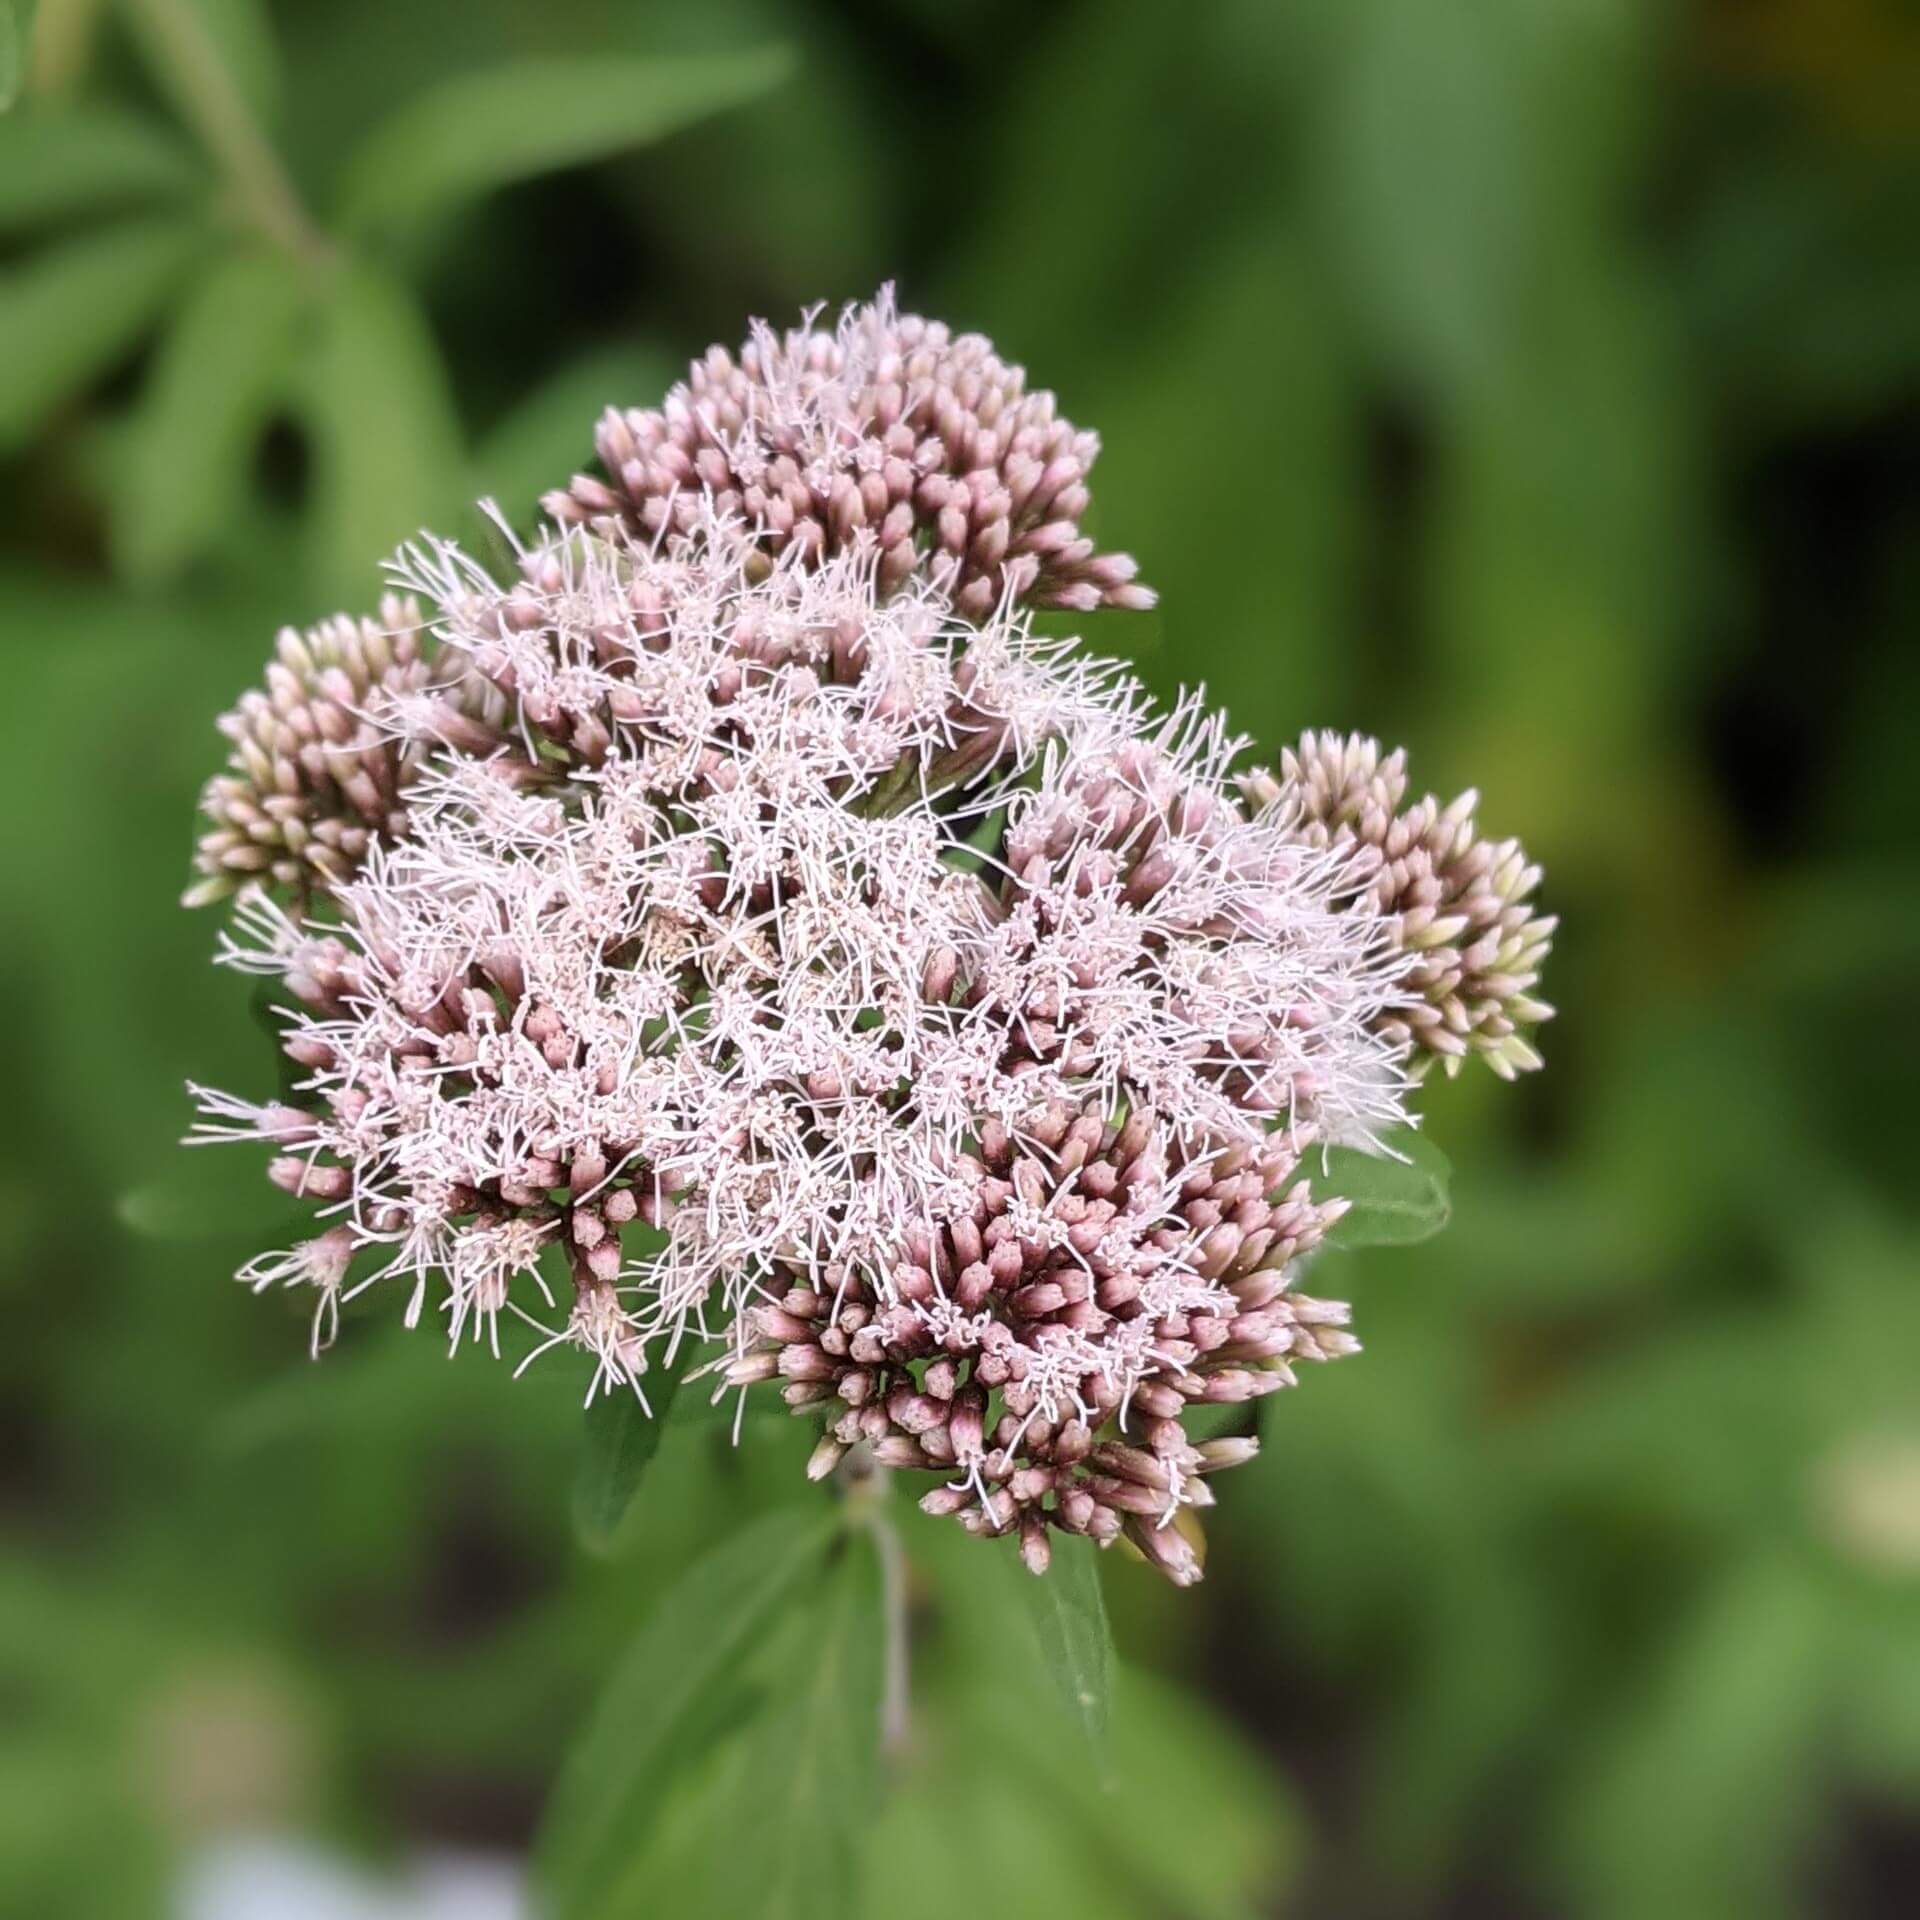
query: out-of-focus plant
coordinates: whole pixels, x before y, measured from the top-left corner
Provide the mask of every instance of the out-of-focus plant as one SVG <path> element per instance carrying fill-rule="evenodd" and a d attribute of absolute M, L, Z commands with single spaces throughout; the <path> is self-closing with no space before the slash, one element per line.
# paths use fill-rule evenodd
<path fill-rule="evenodd" d="M 0 6 L 0 113 L 10 108 L 18 97 L 30 57 L 32 26 L 36 0 L 5 0 Z"/>
<path fill-rule="evenodd" d="M 437 344 L 412 282 L 436 231 L 510 184 L 654 142 L 779 86 L 792 64 L 783 49 L 672 58 L 555 56 L 447 76 L 383 116 L 310 193 L 294 179 L 270 132 L 283 77 L 267 17 L 249 0 L 119 0 L 112 11 L 166 114 L 73 96 L 33 99 L 0 126 L 0 235 L 21 245 L 0 286 L 0 452 L 18 450 L 100 375 L 158 332 L 153 361 L 97 477 L 118 557 L 133 581 L 164 583 L 219 546 L 230 525 L 249 516 L 249 482 L 262 433 L 279 417 L 296 423 L 313 467 L 305 544 L 312 587 L 324 598 L 353 584 L 369 550 L 382 550 L 463 500 L 472 460 Z M 42 52 L 98 30 L 93 0 L 50 0 L 41 20 Z M 506 478 L 528 427 L 513 424 L 501 459 L 480 458 L 486 479 Z"/>

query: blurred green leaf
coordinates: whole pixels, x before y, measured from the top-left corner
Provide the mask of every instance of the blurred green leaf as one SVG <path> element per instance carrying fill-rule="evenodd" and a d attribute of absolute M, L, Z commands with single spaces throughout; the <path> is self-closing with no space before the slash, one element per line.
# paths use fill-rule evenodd
<path fill-rule="evenodd" d="M 1525 237 L 1549 182 L 1542 167 L 1515 164 L 1525 143 L 1532 32 L 1525 8 L 1503 0 L 1463 7 L 1413 0 L 1351 0 L 1351 4 L 1309 5 L 1302 16 L 1322 43 L 1315 51 L 1323 85 L 1312 114 L 1320 142 L 1314 175 L 1333 252 L 1351 280 L 1355 314 L 1396 366 L 1437 385 L 1463 385 L 1483 375 L 1508 338 Z"/>
<path fill-rule="evenodd" d="M 118 1915 L 162 1912 L 167 1869 L 164 1841 L 144 1807 L 136 1735 L 157 1689 L 180 1656 L 181 1629 L 143 1596 L 67 1573 L 41 1572 L 11 1554 L 0 1559 L 0 1687 L 9 1709 L 0 1719 L 0 1857 L 6 1860 L 5 1909 L 9 1915 L 59 1912 L 64 1920 L 116 1920 Z M 103 1858 L 102 1833 L 114 1836 Z"/>
<path fill-rule="evenodd" d="M 205 180 L 204 170 L 177 137 L 157 123 L 119 109 L 82 102 L 68 106 L 31 108 L 0 124 L 0 234 L 19 234 L 57 226 L 81 216 L 178 198 Z"/>
<path fill-rule="evenodd" d="M 1103 1772 L 1108 1764 L 1108 1734 L 1115 1654 L 1100 1581 L 1097 1550 L 1091 1541 L 1061 1535 L 1056 1538 L 1048 1574 L 1024 1581 L 1023 1590 L 1048 1674 L 1093 1751 L 1097 1768 Z"/>
<path fill-rule="evenodd" d="M 1071 1744 L 1030 1738 L 1023 1742 L 1033 1780 L 1083 1828 L 1082 1846 L 1128 1888 L 1144 1914 L 1182 1916 L 1182 1920 L 1247 1920 L 1276 1910 L 1275 1895 L 1301 1849 L 1298 1815 L 1283 1783 L 1223 1716 L 1181 1687 L 1137 1670 L 1118 1668 L 1114 1676 L 1112 1785 L 1075 1763 Z M 1163 1794 L 1178 1794 L 1178 1833 L 1142 1815 Z"/>
<path fill-rule="evenodd" d="M 1705 635 L 1704 623 L 1676 621 L 1676 601 L 1705 542 L 1679 489 L 1682 401 L 1659 301 L 1636 275 L 1592 264 L 1561 276 L 1550 312 L 1537 316 L 1529 348 L 1502 356 L 1496 387 L 1449 438 L 1447 456 L 1436 464 L 1428 526 L 1434 686 L 1462 763 L 1500 772 L 1501 811 L 1519 808 L 1532 845 L 1563 861 L 1574 848 L 1633 867 L 1637 844 L 1684 845 L 1688 794 L 1654 773 L 1647 757 L 1669 694 L 1681 698 Z"/>
<path fill-rule="evenodd" d="M 680 1382 L 680 1368 L 688 1363 L 691 1347 L 670 1366 L 663 1366 L 645 1376 L 646 1406 L 635 1393 L 611 1388 L 597 1396 L 585 1411 L 585 1431 L 579 1469 L 573 1493 L 573 1511 L 577 1535 L 590 1551 L 603 1555 L 611 1551 L 618 1531 L 661 1442 Z"/>
<path fill-rule="evenodd" d="M 1815 872 L 1787 872 L 1772 877 L 1756 903 L 1765 934 L 1765 977 L 1772 991 L 1797 995 L 1846 994 L 1879 977 L 1912 977 L 1920 963 L 1920 885 L 1880 866 L 1848 868 L 1836 858 Z"/>
<path fill-rule="evenodd" d="M 1694 1617 L 1677 1623 L 1664 1672 L 1626 1701 L 1592 1777 L 1579 1781 L 1568 1811 L 1570 1868 L 1584 1884 L 1582 1910 L 1602 1920 L 1628 1920 L 1647 1913 L 1777 1915 L 1806 1911 L 1790 1897 L 1791 1867 L 1815 1831 L 1819 1800 L 1809 1792 L 1801 1755 L 1825 1732 L 1828 1653 L 1816 1601 L 1798 1570 L 1758 1558 L 1729 1577 Z"/>
<path fill-rule="evenodd" d="M 791 1652 L 785 1683 L 750 1733 L 735 1803 L 719 1828 L 723 1844 L 713 1849 L 712 1898 L 701 1910 L 766 1920 L 845 1920 L 858 1892 L 863 1842 L 879 1799 L 878 1765 L 884 1650 L 880 1567 L 871 1539 L 855 1537 L 830 1577 L 817 1622 Z"/>
<path fill-rule="evenodd" d="M 143 580 L 165 579 L 203 553 L 238 505 L 255 442 L 283 386 L 295 350 L 298 322 L 311 296 L 310 282 L 303 269 L 282 253 L 235 254 L 215 267 L 182 305 L 161 347 L 134 430 L 131 454 L 134 483 L 114 501 L 118 551 L 133 576 Z"/>
<path fill-rule="evenodd" d="M 1781 153 L 1725 173 L 1696 215 L 1688 247 L 1677 265 L 1679 287 L 1702 350 L 1713 358 L 1722 416 L 1745 433 L 1824 430 L 1912 392 L 1920 343 L 1920 250 L 1911 242 L 1920 213 L 1920 173 L 1910 152 L 1903 165 L 1881 170 L 1810 163 L 1817 139 L 1807 130 Z"/>
<path fill-rule="evenodd" d="M 646 55 L 749 51 L 774 39 L 791 41 L 805 84 L 778 88 L 747 111 L 705 124 L 650 155 L 647 166 L 608 169 L 604 184 L 607 197 L 640 222 L 667 258 L 703 259 L 716 232 L 727 233 L 729 250 L 753 261 L 759 281 L 788 297 L 813 299 L 826 290 L 866 291 L 901 258 L 889 227 L 921 186 L 897 168 L 876 165 L 866 23 L 849 10 L 796 6 L 793 0 L 707 0 L 697 9 L 652 8 L 634 36 Z M 965 29 L 977 43 L 993 38 L 978 12 L 968 14 Z M 791 165 L 791 155 L 804 151 L 805 166 Z"/>
<path fill-rule="evenodd" d="M 377 565 L 402 541 L 421 531 L 457 499 L 464 463 L 449 382 L 436 340 L 415 298 L 402 283 L 375 266 L 356 262 L 343 269 L 326 302 L 302 397 L 317 460 L 311 530 L 316 587 L 344 605 L 369 599 L 378 583 Z"/>
<path fill-rule="evenodd" d="M 1103 451 L 1095 485 L 1100 533 L 1135 552 L 1163 604 L 1152 613 L 1102 625 L 1100 643 L 1154 650 L 1139 662 L 1150 685 L 1163 699 L 1200 680 L 1227 696 L 1235 725 L 1274 743 L 1355 699 L 1356 648 L 1327 642 L 1350 622 L 1363 417 L 1341 333 L 1313 263 L 1278 226 L 1222 242 L 1177 285 L 1157 286 L 1154 304 L 1138 325 L 1114 331 L 1106 322 L 1114 294 L 1080 316 L 1083 338 L 1113 338 L 1126 368 L 1082 400 L 1072 388 L 1074 416 L 1099 420 Z M 1210 449 L 1170 488 L 1165 449 Z M 1060 298 L 1043 277 L 1029 296 L 1043 306 Z M 1257 565 L 1220 564 L 1221 555 L 1258 554 Z"/>
<path fill-rule="evenodd" d="M 1315 1170 L 1313 1182 L 1316 1195 L 1337 1195 L 1349 1201 L 1349 1209 L 1329 1234 L 1329 1244 L 1340 1247 L 1416 1245 L 1440 1232 L 1450 1219 L 1450 1162 L 1421 1132 L 1400 1129 L 1387 1139 L 1388 1154 L 1371 1154 L 1348 1148 L 1333 1148 L 1326 1153 L 1324 1175 Z"/>
<path fill-rule="evenodd" d="M 46 249 L 0 276 L 0 452 L 14 450 L 28 440 L 52 412 L 110 366 L 140 338 L 183 279 L 206 238 L 199 223 L 180 219 L 133 220 Z"/>
<path fill-rule="evenodd" d="M 598 57 L 523 59 L 489 70 L 453 76 L 433 87 L 374 129 L 349 161 L 337 198 L 339 220 L 353 231 L 407 224 L 522 179 L 657 141 L 700 120 L 751 100 L 785 79 L 793 64 L 785 48 L 771 47 L 744 54 L 650 60 Z"/>
<path fill-rule="evenodd" d="M 11 108 L 24 85 L 30 61 L 32 24 L 38 0 L 0 0 L 0 113 Z"/>
<path fill-rule="evenodd" d="M 619 345 L 595 351 L 540 383 L 483 437 L 474 456 L 470 494 L 497 501 L 510 523 L 523 529 L 535 523 L 541 493 L 560 485 L 593 458 L 593 433 L 598 418 L 607 407 L 653 403 L 673 382 L 678 372 L 668 355 L 640 346 Z"/>
<path fill-rule="evenodd" d="M 114 1208 L 122 1224 L 148 1239 L 179 1243 L 255 1240 L 263 1247 L 285 1243 L 285 1236 L 313 1233 L 312 1213 L 266 1179 L 261 1155 L 243 1145 L 180 1148 L 164 1175 L 120 1194 Z"/>
<path fill-rule="evenodd" d="M 602 1691 L 590 1723 L 563 1766 L 535 1857 L 554 1920 L 585 1920 L 600 1913 L 603 1895 L 641 1847 L 652 1814 L 679 1762 L 678 1739 L 709 1693 L 724 1684 L 819 1561 L 838 1525 L 838 1516 L 811 1505 L 783 1507 L 756 1521 L 701 1559 L 655 1606 Z"/>
<path fill-rule="evenodd" d="M 1072 1709 L 1046 1685 L 1024 1643 L 1018 1583 L 1029 1580 L 1002 1554 L 980 1554 L 971 1541 L 950 1552 L 936 1530 L 915 1529 L 914 1558 L 940 1566 L 936 1630 L 916 1646 L 914 1701 L 919 1736 L 874 1825 L 868 1897 L 856 1910 L 877 1920 L 897 1909 L 900 1884 L 916 1884 L 915 1911 L 932 1920 L 961 1920 L 980 1906 L 975 1864 L 990 1857 L 996 1871 L 995 1912 L 1014 1920 L 1097 1913 L 1109 1920 L 1247 1920 L 1271 1912 L 1301 1850 L 1300 1820 L 1282 1779 L 1227 1720 L 1194 1695 L 1121 1664 L 1113 1674 L 1111 1782 L 1090 1765 Z M 1177 1818 L 1150 1818 L 1148 1809 L 1177 1806 Z"/>
<path fill-rule="evenodd" d="M 907 1515 L 910 1557 L 933 1597 L 937 1631 L 915 1645 L 915 1722 L 929 1730 L 914 1755 L 926 1774 L 894 1795 L 881 1815 L 876 1890 L 912 1857 L 902 1844 L 916 1804 L 932 1804 L 939 1841 L 923 1853 L 946 1896 L 928 1903 L 941 1920 L 966 1912 L 968 1863 L 987 1842 L 973 1833 L 975 1819 L 1024 1862 L 1035 1846 L 1044 1851 L 1046 1888 L 1067 1898 L 1050 1902 L 1041 1891 L 1042 1861 L 1033 1859 L 1033 1888 L 1004 1907 L 1019 1920 L 1087 1909 L 1130 1920 L 1243 1920 L 1275 1910 L 1273 1896 L 1298 1847 L 1292 1806 L 1282 1782 L 1219 1715 L 1198 1699 L 1115 1661 L 1110 1673 L 1110 1764 L 1090 1766 L 1080 1709 L 1048 1680 L 1039 1643 L 1027 1620 L 1034 1582 L 1009 1551 L 983 1551 L 948 1521 Z M 1142 1805 L 1167 1792 L 1179 1795 L 1180 1818 L 1173 1824 L 1141 1818 Z M 979 1765 L 982 1750 L 1006 1756 L 997 1769 Z"/>

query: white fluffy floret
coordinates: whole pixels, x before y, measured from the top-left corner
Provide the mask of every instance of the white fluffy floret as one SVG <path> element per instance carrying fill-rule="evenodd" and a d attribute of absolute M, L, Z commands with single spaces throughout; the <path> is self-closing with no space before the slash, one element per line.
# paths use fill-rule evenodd
<path fill-rule="evenodd" d="M 885 595 L 859 547 L 819 564 L 769 556 L 739 528 L 710 513 L 688 534 L 632 546 L 574 530 L 527 554 L 510 587 L 441 542 L 404 554 L 397 580 L 429 605 L 432 631 L 506 697 L 510 715 L 495 738 L 469 738 L 430 691 L 400 694 L 370 718 L 396 734 L 435 742 L 431 769 L 408 793 L 408 835 L 373 846 L 325 925 L 297 926 L 256 901 L 229 963 L 285 976 L 305 1005 L 287 1036 L 313 1108 L 289 1134 L 283 1108 L 251 1120 L 209 1095 L 210 1115 L 287 1149 L 275 1177 L 323 1203 L 328 1256 L 248 1270 L 260 1285 L 324 1267 L 333 1308 L 342 1248 L 370 1254 L 372 1280 L 438 1290 L 454 1342 L 545 1306 L 540 1253 L 563 1244 L 576 1282 L 570 1315 L 550 1332 L 596 1357 L 595 1384 L 632 1379 L 682 1335 L 725 1336 L 744 1355 L 760 1331 L 747 1309 L 800 1283 L 832 1295 L 852 1282 L 920 1316 L 950 1352 L 993 1345 L 994 1315 L 899 1293 L 915 1249 L 976 1213 L 986 1129 L 1020 1146 L 1041 1111 L 1153 1116 L 1162 1167 L 1290 1136 L 1369 1143 L 1403 1117 L 1404 1047 L 1380 1035 L 1404 969 L 1342 851 L 1314 848 L 1242 810 L 1225 770 L 1235 744 L 1193 707 L 1156 721 L 1123 671 L 1033 634 L 1017 613 L 967 624 L 922 582 Z M 1075 1376 L 1106 1367 L 1127 1389 L 1154 1372 L 1153 1314 L 1100 1339 L 1063 1328 Z M 1170 1311 L 1219 1305 L 1197 1241 L 1185 1254 L 1154 1244 L 1147 1277 Z M 1142 1195 L 1105 1241 L 1165 1239 L 1171 1195 Z M 620 1230 L 637 1217 L 665 1235 L 645 1259 L 624 1256 Z M 1045 1341 L 1023 1363 L 1052 1378 Z"/>

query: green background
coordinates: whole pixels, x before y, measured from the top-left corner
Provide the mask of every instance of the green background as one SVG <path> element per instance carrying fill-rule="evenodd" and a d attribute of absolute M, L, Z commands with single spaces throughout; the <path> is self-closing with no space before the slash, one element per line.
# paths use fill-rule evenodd
<path fill-rule="evenodd" d="M 1409 746 L 1418 789 L 1480 785 L 1486 829 L 1525 838 L 1561 916 L 1544 1073 L 1513 1090 L 1478 1072 L 1432 1090 L 1429 1124 L 1456 1164 L 1452 1229 L 1424 1248 L 1329 1255 L 1315 1289 L 1350 1295 L 1368 1352 L 1266 1405 L 1262 1459 L 1222 1483 L 1205 1586 L 1180 1595 L 1115 1557 L 1105 1575 L 1129 1682 L 1111 1795 L 1065 1778 L 982 1635 L 933 1628 L 918 1670 L 924 1736 L 878 1826 L 860 1831 L 875 1912 L 1177 1916 L 1894 1915 L 1920 1870 L 1920 1201 L 1913 1113 L 1920 890 L 1912 794 L 1920 673 L 1920 24 L 1898 0 L 1636 5 L 1624 0 L 655 0 L 40 1 L 27 95 L 0 123 L 0 616 L 7 1078 L 0 1174 L 0 1912 L 139 1920 L 194 1844 L 245 1828 L 308 1833 L 377 1863 L 429 1844 L 523 1849 L 568 1738 L 650 1597 L 734 1516 L 780 1499 L 807 1444 L 796 1426 L 676 1427 L 612 1558 L 584 1556 L 567 1520 L 579 1425 L 564 1368 L 522 1381 L 366 1315 L 311 1369 L 301 1318 L 226 1278 L 276 1224 L 251 1164 L 182 1165 L 186 1077 L 265 1092 L 273 1065 L 242 980 L 209 969 L 216 919 L 177 911 L 216 716 L 257 672 L 276 625 L 372 603 L 378 554 L 423 521 L 479 534 L 462 503 L 494 491 L 517 518 L 588 455 L 598 406 L 649 401 L 705 342 L 897 279 L 903 305 L 984 330 L 1102 437 L 1095 530 L 1139 558 L 1162 608 L 1084 623 L 1162 692 L 1200 680 L 1271 750 L 1306 726 L 1360 727 Z M 634 1912 L 750 1911 L 668 1856 L 693 1885 Z"/>

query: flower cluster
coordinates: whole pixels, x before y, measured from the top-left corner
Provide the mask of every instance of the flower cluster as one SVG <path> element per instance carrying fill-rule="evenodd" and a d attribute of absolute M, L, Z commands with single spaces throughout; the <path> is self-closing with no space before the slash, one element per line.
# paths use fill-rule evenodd
<path fill-rule="evenodd" d="M 1414 957 L 1399 1024 L 1425 1055 L 1441 1060 L 1451 1075 L 1474 1053 L 1508 1080 L 1542 1063 L 1525 1030 L 1551 1017 L 1552 1009 L 1532 994 L 1558 921 L 1536 913 L 1528 902 L 1542 876 L 1515 839 L 1491 844 L 1478 838 L 1474 817 L 1479 797 L 1471 789 L 1444 806 L 1430 793 L 1412 807 L 1401 808 L 1407 789 L 1404 750 L 1383 756 L 1376 741 L 1312 731 L 1283 753 L 1281 777 L 1257 771 L 1240 783 L 1250 802 L 1289 820 L 1312 845 L 1354 849 L 1366 864 L 1373 907 L 1392 922 L 1395 941 Z"/>
<path fill-rule="evenodd" d="M 249 1284 L 310 1289 L 318 1347 L 346 1299 L 382 1281 L 496 1353 L 504 1314 L 592 1357 L 589 1391 L 632 1388 L 703 1343 L 718 1393 L 768 1382 L 823 1428 L 813 1472 L 860 1446 L 882 1465 L 938 1476 L 924 1504 L 1047 1565 L 1053 1530 L 1129 1541 L 1177 1582 L 1200 1574 L 1182 1512 L 1210 1504 L 1209 1474 L 1251 1455 L 1251 1439 L 1194 1439 L 1184 1415 L 1290 1385 L 1295 1364 L 1351 1352 L 1346 1310 L 1294 1285 L 1342 1204 L 1312 1192 L 1318 1145 L 1380 1146 L 1426 1059 L 1478 1049 L 1506 1072 L 1534 1063 L 1516 1024 L 1547 1011 L 1526 996 L 1550 927 L 1523 906 L 1534 876 L 1508 848 L 1479 849 L 1466 807 L 1398 816 L 1399 760 L 1321 740 L 1237 792 L 1224 725 L 1191 702 L 1158 714 L 1119 668 L 1032 632 L 1027 606 L 1127 598 L 1130 569 L 1064 539 L 1091 444 L 1063 427 L 988 350 L 879 305 L 826 334 L 760 335 L 738 370 L 722 355 L 660 415 L 608 417 L 613 482 L 527 552 L 509 583 L 437 540 L 403 551 L 382 622 L 292 640 L 230 730 L 244 759 L 209 792 L 208 878 L 248 877 L 222 958 L 285 983 L 298 1102 L 258 1105 L 203 1091 L 202 1138 L 269 1142 L 272 1179 L 319 1208 L 318 1236 L 242 1269 Z M 967 487 L 997 459 L 1007 495 L 992 539 L 946 537 L 929 477 Z M 796 461 L 821 517 L 777 512 L 748 445 Z M 912 484 L 865 518 L 832 505 L 846 476 L 891 488 L 896 426 Z M 1032 478 L 1041 456 L 1079 462 L 1071 487 Z"/>
<path fill-rule="evenodd" d="M 200 803 L 209 823 L 196 848 L 197 881 L 185 897 L 188 905 L 212 904 L 249 882 L 269 884 L 305 900 L 339 885 L 356 870 L 371 844 L 405 832 L 405 792 L 424 761 L 428 739 L 384 728 L 372 717 L 401 696 L 437 690 L 453 712 L 492 705 L 496 725 L 506 710 L 456 670 L 458 659 L 430 662 L 417 604 L 391 593 L 382 600 L 378 619 L 336 617 L 304 633 L 288 627 L 279 634 L 263 687 L 249 690 L 219 725 L 233 746 L 226 769 L 207 784 Z"/>
<path fill-rule="evenodd" d="M 808 323 L 781 336 L 760 323 L 736 357 L 714 346 L 658 409 L 607 410 L 595 440 L 606 477 L 579 476 L 544 502 L 556 519 L 649 536 L 671 526 L 685 530 L 712 505 L 753 522 L 769 553 L 795 546 L 821 558 L 856 544 L 872 546 L 883 587 L 922 570 L 947 590 L 961 615 L 984 618 L 1010 593 L 1047 608 L 1151 607 L 1129 556 L 1099 554 L 1078 528 L 1099 439 L 1058 417 L 1050 392 L 1026 392 L 1024 371 L 1001 361 L 981 335 L 952 335 L 944 324 L 897 313 L 887 292 L 874 303 L 849 310 L 835 332 Z"/>

